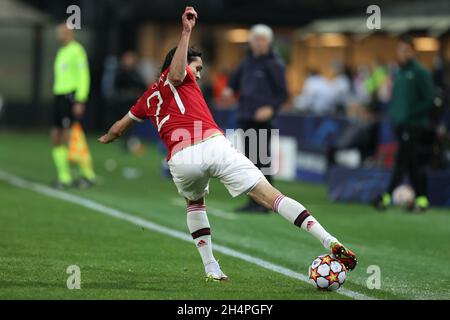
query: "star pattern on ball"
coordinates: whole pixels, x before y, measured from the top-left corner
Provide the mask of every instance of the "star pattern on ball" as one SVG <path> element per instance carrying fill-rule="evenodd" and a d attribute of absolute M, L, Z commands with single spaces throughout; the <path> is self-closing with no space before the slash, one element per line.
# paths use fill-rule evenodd
<path fill-rule="evenodd" d="M 316 269 L 312 269 L 310 274 L 310 278 L 315 281 L 316 281 L 319 276 L 319 275 Z"/>
<path fill-rule="evenodd" d="M 338 278 L 339 272 L 334 273 L 331 269 L 329 275 L 324 278 L 328 280 L 330 285 L 334 283 L 334 282 L 338 282 Z"/>
<path fill-rule="evenodd" d="M 324 264 L 330 265 L 332 260 L 332 258 L 328 255 L 325 256 L 321 258 L 321 262 Z"/>

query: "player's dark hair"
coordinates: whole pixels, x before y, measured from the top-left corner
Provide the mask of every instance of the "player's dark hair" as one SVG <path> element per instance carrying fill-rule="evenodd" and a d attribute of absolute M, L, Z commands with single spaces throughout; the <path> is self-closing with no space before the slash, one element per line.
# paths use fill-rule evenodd
<path fill-rule="evenodd" d="M 161 68 L 161 73 L 165 71 L 170 65 L 171 63 L 177 47 L 171 49 L 166 56 L 163 64 Z M 193 61 L 198 57 L 201 58 L 202 54 L 201 52 L 196 50 L 192 47 L 189 47 L 188 49 L 187 58 L 188 65 L 189 64 Z"/>
<path fill-rule="evenodd" d="M 414 39 L 411 35 L 405 34 L 399 38 L 399 41 L 408 45 L 413 49 L 415 49 L 414 43 Z"/>

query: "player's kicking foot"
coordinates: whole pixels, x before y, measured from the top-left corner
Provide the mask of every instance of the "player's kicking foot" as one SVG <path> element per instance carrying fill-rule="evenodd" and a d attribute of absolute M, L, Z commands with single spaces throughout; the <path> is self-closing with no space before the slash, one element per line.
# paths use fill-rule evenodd
<path fill-rule="evenodd" d="M 352 270 L 356 267 L 357 263 L 357 259 L 355 254 L 351 251 L 338 242 L 332 242 L 330 246 L 332 252 L 337 259 L 344 264 L 347 269 L 347 270 L 351 271 Z"/>
<path fill-rule="evenodd" d="M 205 266 L 206 280 L 208 282 L 212 281 L 216 282 L 221 281 L 228 281 L 229 279 L 222 271 L 217 261 L 214 261 L 209 263 Z"/>

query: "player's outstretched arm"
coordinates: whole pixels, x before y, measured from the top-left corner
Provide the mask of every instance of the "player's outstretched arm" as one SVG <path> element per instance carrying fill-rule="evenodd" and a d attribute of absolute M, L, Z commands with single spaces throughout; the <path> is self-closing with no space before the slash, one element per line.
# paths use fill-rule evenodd
<path fill-rule="evenodd" d="M 102 136 L 98 138 L 98 141 L 104 144 L 108 144 L 108 143 L 112 142 L 121 136 L 133 125 L 135 121 L 127 114 L 123 117 L 123 118 L 115 122 L 113 126 L 109 129 L 107 133 Z"/>
<path fill-rule="evenodd" d="M 182 16 L 183 31 L 181 37 L 170 66 L 170 70 L 168 76 L 169 81 L 175 86 L 180 85 L 183 81 L 186 75 L 187 57 L 189 43 L 191 32 L 195 25 L 198 16 L 195 10 L 191 7 L 186 7 L 185 11 Z"/>

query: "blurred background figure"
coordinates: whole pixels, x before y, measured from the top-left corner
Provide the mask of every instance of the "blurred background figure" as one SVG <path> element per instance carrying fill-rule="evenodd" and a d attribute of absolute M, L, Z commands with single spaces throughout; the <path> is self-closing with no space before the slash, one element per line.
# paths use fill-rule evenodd
<path fill-rule="evenodd" d="M 379 109 L 375 99 L 367 106 L 353 106 L 353 108 L 358 108 L 358 112 L 355 112 L 349 120 L 351 125 L 347 126 L 344 131 L 340 134 L 335 143 L 329 144 L 327 151 L 327 165 L 329 169 L 336 164 L 336 153 L 341 150 L 355 149 L 359 152 L 361 163 L 369 163 L 375 156 L 378 144 L 379 116 Z"/>
<path fill-rule="evenodd" d="M 216 75 L 212 85 L 213 95 L 215 106 L 218 108 L 226 108 L 233 104 L 234 100 L 232 96 L 223 96 L 224 90 L 227 90 L 230 77 L 230 72 L 226 69 L 221 69 Z"/>
<path fill-rule="evenodd" d="M 257 24 L 250 29 L 249 40 L 249 52 L 232 75 L 228 83 L 228 88 L 223 91 L 224 96 L 231 96 L 239 93 L 239 101 L 237 113 L 238 126 L 245 131 L 252 129 L 256 130 L 257 142 L 245 139 L 244 143 L 245 153 L 247 157 L 256 162 L 258 168 L 270 167 L 270 163 L 262 163 L 261 155 L 270 157 L 271 153 L 270 146 L 270 131 L 272 127 L 272 121 L 281 105 L 286 101 L 288 95 L 286 85 L 284 64 L 281 59 L 273 50 L 273 31 L 268 25 Z M 249 203 L 243 207 L 238 209 L 239 212 L 267 212 L 269 211 L 249 198 Z M 257 143 L 256 148 L 251 148 L 249 143 Z M 267 175 L 268 182 L 272 182 L 272 176 Z M 250 150 L 255 150 L 257 154 L 250 154 Z M 261 130 L 265 130 L 266 134 L 262 134 Z M 268 139 L 260 139 L 265 136 Z"/>
<path fill-rule="evenodd" d="M 90 84 L 90 78 L 88 61 L 86 52 L 81 44 L 75 40 L 74 32 L 64 24 L 60 24 L 57 28 L 57 36 L 62 45 L 58 50 L 54 63 L 54 79 L 53 90 L 54 98 L 52 128 L 51 129 L 51 138 L 53 145 L 52 153 L 57 173 L 57 179 L 53 186 L 60 188 L 70 187 L 74 182 L 71 175 L 69 161 L 77 162 L 79 166 L 81 176 L 77 183 L 79 187 L 87 187 L 93 185 L 95 178 L 95 174 L 92 167 L 92 162 L 89 150 L 85 141 L 84 134 L 79 123 L 85 111 L 85 105 L 88 99 Z M 69 142 L 69 150 L 66 143 Z"/>
<path fill-rule="evenodd" d="M 429 205 L 426 190 L 426 181 L 425 168 L 429 162 L 434 135 L 431 119 L 433 105 L 436 94 L 436 90 L 430 72 L 415 59 L 415 53 L 413 39 L 408 36 L 402 36 L 397 47 L 397 53 L 400 67 L 395 76 L 393 87 L 393 95 L 389 107 L 389 115 L 395 126 L 395 130 L 398 143 L 398 150 L 391 179 L 387 190 L 377 199 L 375 204 L 378 209 L 384 209 L 391 204 L 391 196 L 395 188 L 402 183 L 405 172 L 409 177 L 416 195 L 414 206 L 414 211 L 425 211 Z"/>
<path fill-rule="evenodd" d="M 344 65 L 341 61 L 335 61 L 332 65 L 333 74 L 334 74 L 330 84 L 331 84 L 331 87 L 333 95 L 333 103 L 330 105 L 334 106 L 334 112 L 337 114 L 345 114 L 346 110 L 352 90 L 352 77 L 350 69 Z"/>
<path fill-rule="evenodd" d="M 445 151 L 450 144 L 450 135 L 448 131 L 450 124 L 450 61 L 446 60 L 444 50 L 440 50 L 439 54 L 435 58 L 433 68 L 433 77 L 437 90 L 437 103 L 435 103 L 436 107 L 433 113 L 433 120 L 437 128 L 437 136 L 433 150 L 434 152 L 432 162 L 431 164 L 434 169 L 445 169 L 449 167 L 450 163 L 450 159 L 446 158 Z"/>
<path fill-rule="evenodd" d="M 115 102 L 113 106 L 113 119 L 116 119 L 124 115 L 140 96 L 147 88 L 147 84 L 139 71 L 138 66 L 139 59 L 137 54 L 133 51 L 127 51 L 121 56 L 119 67 L 115 76 L 114 85 L 114 96 Z"/>
<path fill-rule="evenodd" d="M 309 71 L 302 90 L 301 94 L 294 98 L 294 108 L 300 111 L 316 115 L 325 115 L 335 113 L 335 107 L 334 100 L 335 96 L 330 81 L 317 71 L 314 69 L 309 70 Z"/>
<path fill-rule="evenodd" d="M 110 122 L 120 118 L 127 113 L 129 109 L 137 100 L 147 88 L 147 84 L 144 77 L 144 74 L 148 74 L 149 78 L 152 67 L 148 62 L 140 63 L 139 57 L 137 53 L 131 50 L 123 53 L 120 59 L 120 63 L 114 78 L 114 88 L 111 103 Z M 125 149 L 133 153 L 141 154 L 144 147 L 140 139 L 135 135 L 135 127 L 132 130 L 128 131 L 122 140 Z M 148 67 L 142 67 L 143 65 Z M 145 68 L 146 72 L 143 71 Z"/>

